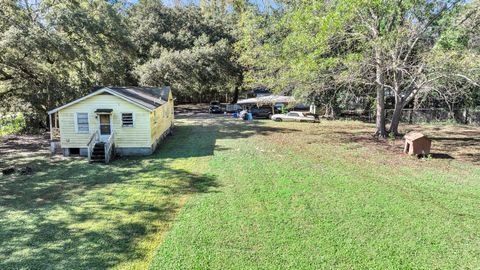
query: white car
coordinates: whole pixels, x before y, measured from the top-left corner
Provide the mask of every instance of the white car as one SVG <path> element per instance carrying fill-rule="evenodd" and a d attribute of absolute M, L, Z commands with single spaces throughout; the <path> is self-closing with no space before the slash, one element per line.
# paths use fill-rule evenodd
<path fill-rule="evenodd" d="M 307 116 L 303 114 L 305 113 L 295 111 L 291 111 L 286 114 L 278 114 L 272 115 L 271 119 L 275 121 L 288 121 L 307 122 L 316 122 L 316 120 L 314 116 Z"/>

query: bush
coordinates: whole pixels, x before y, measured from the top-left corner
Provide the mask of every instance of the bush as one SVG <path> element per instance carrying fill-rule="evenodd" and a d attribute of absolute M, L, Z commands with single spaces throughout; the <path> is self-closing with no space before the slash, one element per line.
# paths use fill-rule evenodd
<path fill-rule="evenodd" d="M 3 136 L 11 134 L 16 134 L 20 133 L 24 131 L 26 127 L 26 123 L 24 115 L 20 113 L 8 113 L 10 114 L 0 115 L 0 136 Z"/>

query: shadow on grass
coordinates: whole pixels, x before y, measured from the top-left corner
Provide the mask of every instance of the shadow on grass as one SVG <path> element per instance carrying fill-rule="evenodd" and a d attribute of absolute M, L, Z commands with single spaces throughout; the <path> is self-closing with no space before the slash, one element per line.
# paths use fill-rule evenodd
<path fill-rule="evenodd" d="M 430 153 L 431 157 L 435 159 L 453 159 L 455 158 L 451 156 L 451 155 L 443 153 Z"/>
<path fill-rule="evenodd" d="M 180 207 L 179 200 L 182 195 L 213 192 L 218 185 L 216 177 L 212 175 L 194 173 L 171 165 L 180 158 L 188 161 L 192 158 L 210 156 L 216 151 L 227 150 L 215 146 L 217 139 L 229 139 L 246 138 L 253 135 L 266 135 L 272 132 L 293 132 L 297 130 L 265 127 L 260 122 L 248 126 L 242 123 L 227 121 L 206 122 L 200 119 L 198 122 L 177 126 L 173 136 L 168 137 L 154 154 L 148 157 L 126 158 L 115 160 L 108 165 L 87 163 L 84 159 L 70 159 L 53 162 L 43 156 L 34 157 L 27 165 L 34 167 L 35 174 L 31 176 L 12 175 L 0 177 L 0 269 L 42 269 L 49 268 L 84 269 L 104 269 L 135 260 L 144 260 L 148 250 L 138 246 L 138 240 L 165 230 L 168 223 L 173 221 Z M 15 162 L 15 157 L 9 157 L 11 162 Z"/>
<path fill-rule="evenodd" d="M 480 142 L 480 138 L 464 137 L 431 137 L 429 138 L 433 140 L 444 141 L 457 141 L 474 142 Z"/>
<path fill-rule="evenodd" d="M 135 246 L 138 239 L 162 230 L 159 224 L 164 225 L 173 220 L 180 206 L 177 201 L 180 195 L 210 192 L 210 188 L 218 186 L 215 177 L 206 175 L 197 175 L 184 170 L 170 168 L 166 162 L 156 161 L 144 166 L 145 159 L 130 161 L 119 161 L 106 166 L 75 162 L 65 162 L 48 171 L 46 175 L 30 177 L 15 177 L 0 179 L 0 269 L 43 269 L 55 266 L 71 269 L 104 269 L 125 262 L 145 259 L 146 251 Z M 142 193 L 151 192 L 156 196 L 164 198 L 160 201 L 142 199 Z M 134 218 L 119 218 L 115 215 L 136 217 Z M 122 187 L 135 190 L 123 192 Z"/>

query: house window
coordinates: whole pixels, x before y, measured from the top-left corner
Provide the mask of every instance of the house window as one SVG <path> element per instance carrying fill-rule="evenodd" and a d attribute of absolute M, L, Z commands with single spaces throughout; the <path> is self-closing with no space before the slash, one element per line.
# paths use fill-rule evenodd
<path fill-rule="evenodd" d="M 88 113 L 77 113 L 77 120 L 76 118 L 77 126 L 77 132 L 80 133 L 88 133 L 89 131 Z"/>
<path fill-rule="evenodd" d="M 134 123 L 133 118 L 133 113 L 122 113 L 122 126 L 125 127 L 133 127 Z"/>

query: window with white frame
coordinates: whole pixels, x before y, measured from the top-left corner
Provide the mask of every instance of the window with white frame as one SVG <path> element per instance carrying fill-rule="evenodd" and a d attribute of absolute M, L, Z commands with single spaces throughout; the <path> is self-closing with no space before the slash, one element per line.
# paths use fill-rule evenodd
<path fill-rule="evenodd" d="M 88 113 L 77 113 L 76 116 L 77 132 L 80 133 L 88 133 L 89 131 L 89 124 Z"/>
<path fill-rule="evenodd" d="M 122 113 L 122 126 L 125 127 L 133 127 L 134 125 L 133 113 Z"/>

